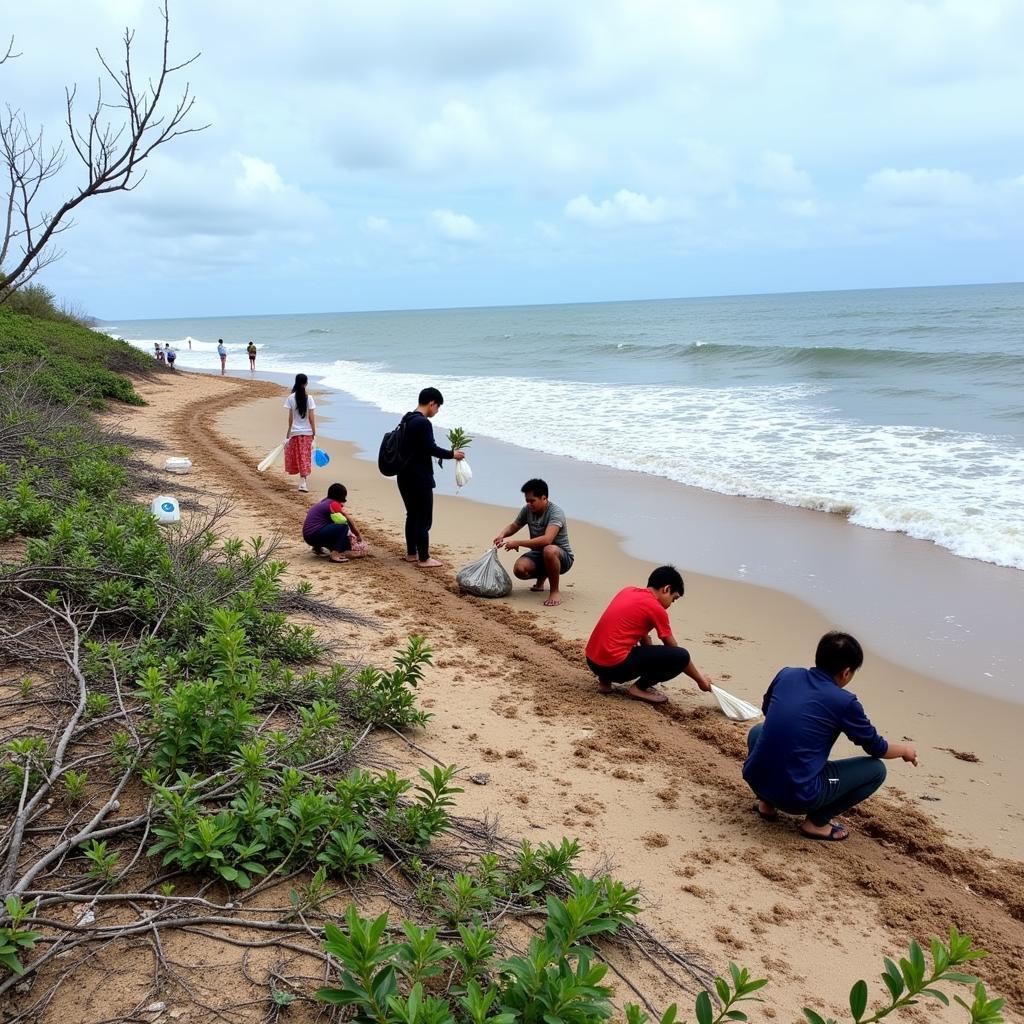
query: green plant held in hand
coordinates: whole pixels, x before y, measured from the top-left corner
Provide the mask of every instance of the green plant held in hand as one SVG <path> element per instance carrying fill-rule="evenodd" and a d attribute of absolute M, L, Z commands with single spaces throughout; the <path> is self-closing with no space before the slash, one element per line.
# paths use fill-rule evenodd
<path fill-rule="evenodd" d="M 469 435 L 460 427 L 453 427 L 447 433 L 447 438 L 453 450 L 464 450 L 471 445 L 473 438 Z"/>
<path fill-rule="evenodd" d="M 23 905 L 17 896 L 9 896 L 5 902 L 4 907 L 7 921 L 0 925 L 0 963 L 17 975 L 23 974 L 25 969 L 19 958 L 21 954 L 32 950 L 39 939 L 43 937 L 41 933 L 22 927 L 27 918 L 33 913 L 37 905 L 35 900 Z"/>

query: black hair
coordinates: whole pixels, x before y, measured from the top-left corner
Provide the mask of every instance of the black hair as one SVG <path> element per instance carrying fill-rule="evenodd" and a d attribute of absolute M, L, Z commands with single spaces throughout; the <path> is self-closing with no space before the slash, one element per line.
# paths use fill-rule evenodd
<path fill-rule="evenodd" d="M 426 387 L 420 391 L 418 398 L 418 404 L 422 406 L 435 401 L 440 407 L 444 401 L 442 393 L 436 388 L 432 387 Z"/>
<path fill-rule="evenodd" d="M 337 482 L 330 485 L 327 491 L 327 498 L 343 504 L 347 499 L 347 488 L 342 484 Z"/>
<path fill-rule="evenodd" d="M 524 495 L 530 493 L 539 498 L 548 497 L 549 493 L 549 489 L 547 483 L 543 480 L 539 478 L 534 478 L 527 481 L 522 485 L 521 490 Z"/>
<path fill-rule="evenodd" d="M 862 665 L 864 658 L 863 650 L 859 642 L 850 634 L 838 631 L 830 631 L 823 636 L 818 643 L 815 655 L 815 666 L 834 678 L 847 668 L 857 671 Z"/>
<path fill-rule="evenodd" d="M 655 590 L 659 590 L 666 586 L 671 586 L 671 593 L 678 593 L 681 597 L 684 592 L 684 584 L 682 576 L 673 565 L 663 565 L 652 571 L 647 582 L 647 586 Z"/>
<path fill-rule="evenodd" d="M 295 402 L 296 410 L 301 418 L 305 418 L 308 410 L 308 401 L 306 391 L 306 386 L 308 382 L 307 375 L 300 373 L 296 375 L 295 382 L 291 390 L 295 397 Z"/>

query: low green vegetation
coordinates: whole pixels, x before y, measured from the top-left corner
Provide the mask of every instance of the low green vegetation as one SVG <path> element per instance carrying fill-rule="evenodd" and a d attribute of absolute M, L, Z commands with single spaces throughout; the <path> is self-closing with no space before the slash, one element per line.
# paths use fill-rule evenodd
<path fill-rule="evenodd" d="M 31 386 L 36 398 L 70 404 L 85 399 L 92 408 L 102 408 L 108 399 L 135 405 L 145 404 L 124 373 L 149 374 L 159 371 L 155 361 L 128 344 L 92 330 L 73 319 L 41 319 L 16 312 L 8 305 L 0 305 L 0 371 L 22 374 L 35 368 Z M 23 294 L 16 291 L 9 302 Z"/>
<path fill-rule="evenodd" d="M 417 706 L 417 689 L 434 656 L 427 637 L 408 637 L 385 669 L 329 652 L 311 620 L 356 617 L 313 598 L 307 586 L 290 587 L 272 541 L 223 537 L 223 509 L 194 510 L 179 527 L 163 528 L 132 497 L 127 449 L 111 442 L 82 410 L 49 403 L 59 390 L 80 391 L 79 367 L 94 356 L 113 378 L 124 354 L 115 342 L 68 324 L 61 343 L 50 342 L 45 371 L 32 368 L 49 326 L 0 310 L 0 358 L 11 368 L 0 383 L 0 540 L 18 539 L 18 557 L 0 567 L 0 647 L 5 668 L 21 666 L 7 703 L 23 717 L 33 708 L 45 709 L 40 729 L 23 728 L 0 745 L 0 803 L 10 824 L 0 839 L 0 880 L 5 909 L 0 924 L 0 996 L 23 974 L 45 964 L 44 938 L 67 957 L 118 934 L 60 927 L 68 909 L 97 894 L 128 912 L 145 902 L 147 935 L 193 914 L 228 934 L 247 902 L 274 885 L 287 886 L 288 900 L 266 942 L 307 940 L 304 952 L 332 971 L 329 983 L 300 997 L 340 1007 L 343 1019 L 376 1024 L 597 1024 L 618 1015 L 631 1024 L 647 1024 L 648 1014 L 632 1003 L 616 1010 L 603 953 L 612 947 L 652 950 L 705 985 L 694 1006 L 696 1024 L 742 1021 L 767 984 L 737 966 L 718 979 L 700 963 L 654 942 L 639 921 L 639 892 L 612 877 L 581 872 L 578 842 L 514 844 L 453 812 L 460 789 L 455 765 L 432 764 L 409 780 L 367 754 L 374 730 L 423 728 L 431 717 Z M 930 965 L 917 942 L 899 964 L 885 963 L 886 1000 L 868 1011 L 868 986 L 858 981 L 850 996 L 851 1021 L 869 1024 L 927 998 L 946 1003 L 949 984 L 972 985 L 970 999 L 957 998 L 974 1024 L 999 1024 L 1001 1004 L 959 968 L 984 954 L 952 929 L 947 943 L 932 942 Z M 525 951 L 511 956 L 501 929 L 508 920 L 528 923 L 533 933 Z M 298 996 L 272 978 L 267 993 L 269 1019 L 277 1019 Z M 360 914 L 362 894 L 390 901 L 403 921 Z M 25 842 L 26 829 L 43 821 L 55 839 L 42 850 Z M 838 1024 L 809 1008 L 808 1024 Z M 672 1005 L 658 1024 L 676 1024 L 679 1011 Z"/>

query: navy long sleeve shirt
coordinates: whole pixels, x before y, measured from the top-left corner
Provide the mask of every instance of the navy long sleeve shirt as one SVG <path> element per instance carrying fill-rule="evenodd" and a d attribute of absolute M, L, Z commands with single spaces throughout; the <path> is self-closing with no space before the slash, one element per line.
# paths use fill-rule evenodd
<path fill-rule="evenodd" d="M 432 458 L 452 459 L 454 452 L 450 449 L 442 449 L 435 442 L 432 426 L 428 417 L 418 411 L 407 413 L 403 419 L 406 425 L 403 441 L 403 454 L 407 460 L 398 474 L 399 483 L 406 482 L 435 487 Z"/>
<path fill-rule="evenodd" d="M 766 693 L 762 709 L 766 718 L 754 747 L 744 765 L 743 777 L 760 798 L 779 807 L 801 809 L 812 806 L 820 797 L 824 787 L 824 770 L 832 748 L 841 733 L 863 748 L 869 756 L 880 757 L 888 751 L 888 743 L 874 728 L 856 696 L 840 687 L 826 672 L 816 668 L 790 668 L 779 671 Z"/>

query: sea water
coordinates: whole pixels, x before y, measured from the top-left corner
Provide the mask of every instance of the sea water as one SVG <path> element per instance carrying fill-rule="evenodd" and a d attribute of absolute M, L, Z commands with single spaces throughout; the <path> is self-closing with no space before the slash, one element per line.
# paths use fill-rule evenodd
<path fill-rule="evenodd" d="M 727 495 L 741 495 L 844 517 L 855 525 L 930 541 L 963 558 L 1024 569 L 1024 285 L 991 285 L 562 305 L 109 322 L 102 327 L 151 352 L 155 339 L 175 344 L 179 366 L 215 370 L 217 338 L 227 343 L 229 372 L 247 370 L 246 343 L 256 341 L 259 371 L 301 373 L 389 413 L 405 412 L 426 383 L 444 391 L 446 416 L 469 432 L 581 462 L 634 470 Z"/>

